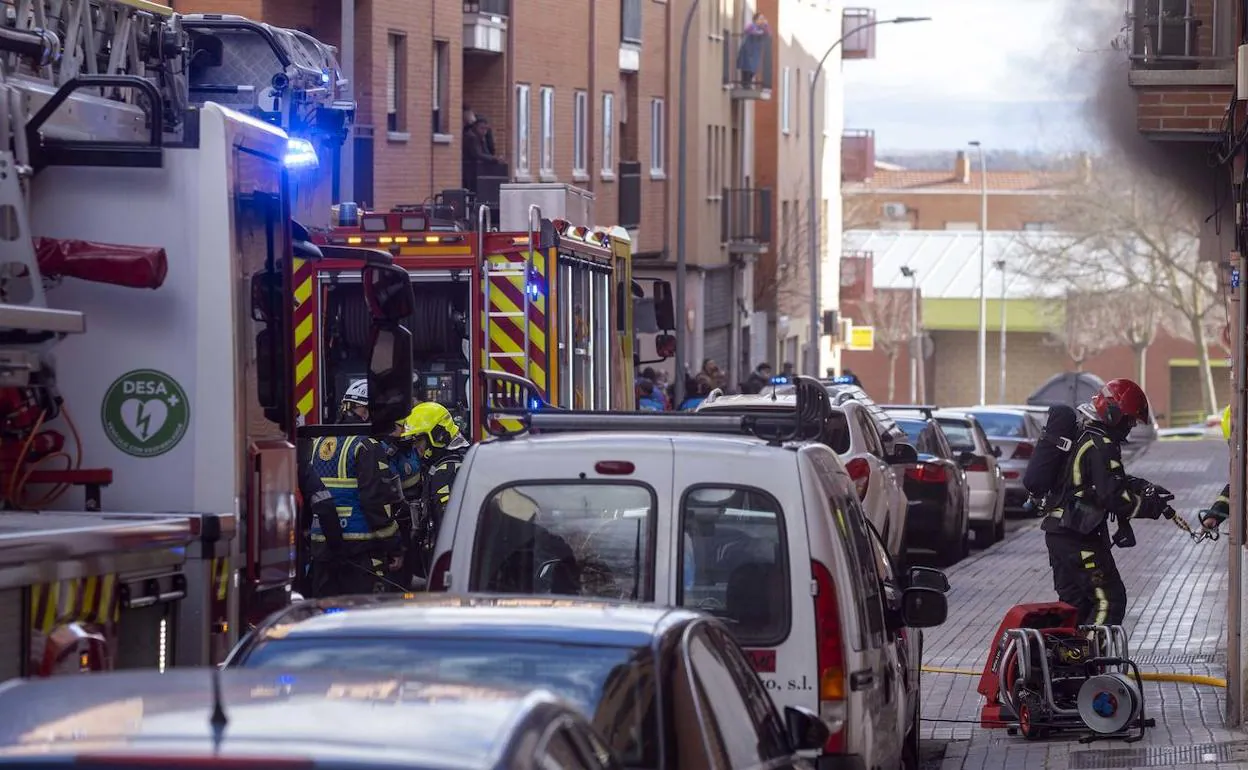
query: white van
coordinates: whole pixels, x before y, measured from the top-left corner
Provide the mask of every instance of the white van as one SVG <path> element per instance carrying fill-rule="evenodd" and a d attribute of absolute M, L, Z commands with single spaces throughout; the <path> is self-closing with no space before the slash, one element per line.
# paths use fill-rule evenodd
<path fill-rule="evenodd" d="M 835 453 L 823 444 L 779 445 L 745 435 L 706 435 L 750 422 L 748 417 L 652 414 L 554 413 L 533 414 L 530 425 L 549 434 L 505 439 L 474 446 L 462 467 L 438 538 L 431 588 L 448 591 L 593 596 L 698 608 L 725 620 L 750 657 L 777 706 L 804 706 L 818 711 L 833 732 L 819 767 L 895 768 L 917 764 L 921 634 L 911 629 L 944 622 L 945 598 L 939 589 L 903 586 L 897 576 L 881 574 L 883 547 L 864 515 L 852 481 Z M 917 568 L 905 580 L 948 588 L 942 574 Z"/>

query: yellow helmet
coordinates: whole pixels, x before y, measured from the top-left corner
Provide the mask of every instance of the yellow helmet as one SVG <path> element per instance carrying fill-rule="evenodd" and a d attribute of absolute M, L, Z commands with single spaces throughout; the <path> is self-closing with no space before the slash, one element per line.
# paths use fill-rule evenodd
<path fill-rule="evenodd" d="M 1231 436 L 1232 423 L 1231 422 L 1231 409 L 1229 405 L 1223 410 L 1221 418 L 1221 426 L 1223 435 L 1225 439 L 1229 440 Z"/>
<path fill-rule="evenodd" d="M 428 447 L 421 453 L 427 458 L 431 456 L 434 448 L 447 448 L 461 433 L 451 414 L 444 406 L 435 402 L 424 402 L 415 405 L 403 423 L 402 437 L 414 439 L 424 437 Z"/>

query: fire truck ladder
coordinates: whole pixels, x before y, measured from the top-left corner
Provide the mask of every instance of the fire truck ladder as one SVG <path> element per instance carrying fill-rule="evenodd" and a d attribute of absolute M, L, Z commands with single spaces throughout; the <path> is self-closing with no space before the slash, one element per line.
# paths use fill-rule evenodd
<path fill-rule="evenodd" d="M 501 359 L 520 359 L 522 363 L 521 376 L 531 378 L 531 325 L 530 312 L 535 242 L 541 230 L 541 210 L 537 204 L 530 204 L 529 212 L 528 248 L 524 253 L 523 268 L 516 268 L 511 255 L 503 255 L 503 263 L 497 265 L 487 253 L 483 258 L 484 298 L 486 317 L 485 344 L 487 369 L 504 370 L 492 364 Z M 520 352 L 499 351 L 495 349 L 491 334 L 497 319 L 514 318 L 523 331 L 523 346 Z M 520 309 L 513 311 L 492 311 L 491 297 L 492 285 L 496 280 L 511 282 L 520 277 L 519 287 L 521 296 Z M 489 216 L 487 207 L 482 205 L 479 209 L 478 224 L 479 242 L 484 250 L 486 227 Z"/>

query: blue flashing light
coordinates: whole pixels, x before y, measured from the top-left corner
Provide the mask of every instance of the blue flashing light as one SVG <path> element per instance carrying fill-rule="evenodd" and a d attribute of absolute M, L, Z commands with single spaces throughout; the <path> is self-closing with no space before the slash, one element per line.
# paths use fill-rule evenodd
<path fill-rule="evenodd" d="M 528 410 L 534 412 L 539 411 L 543 408 L 544 404 L 542 400 L 538 398 L 533 398 L 529 400 L 528 406 Z"/>
<path fill-rule="evenodd" d="M 532 299 L 538 299 L 541 295 L 541 287 L 536 281 L 529 281 L 526 285 L 526 294 Z"/>
<path fill-rule="evenodd" d="M 834 384 L 854 384 L 855 380 L 852 375 L 841 375 L 833 378 L 831 382 Z"/>
<path fill-rule="evenodd" d="M 344 612 L 344 609 L 340 607 L 330 607 L 324 609 L 323 614 L 336 614 Z"/>
<path fill-rule="evenodd" d="M 774 376 L 770 379 L 770 384 L 775 385 L 785 385 L 790 384 L 790 378 L 782 375 Z"/>
<path fill-rule="evenodd" d="M 319 167 L 319 161 L 315 148 L 311 142 L 305 139 L 292 137 L 288 139 L 288 143 L 284 163 L 287 168 L 293 170 L 305 170 Z"/>
<path fill-rule="evenodd" d="M 322 71 L 322 75 L 321 78 L 322 84 L 329 84 L 331 81 L 331 74 L 327 71 Z"/>
<path fill-rule="evenodd" d="M 287 674 L 282 674 L 277 677 L 277 684 L 280 686 L 289 687 L 295 684 L 296 679 L 293 675 Z"/>

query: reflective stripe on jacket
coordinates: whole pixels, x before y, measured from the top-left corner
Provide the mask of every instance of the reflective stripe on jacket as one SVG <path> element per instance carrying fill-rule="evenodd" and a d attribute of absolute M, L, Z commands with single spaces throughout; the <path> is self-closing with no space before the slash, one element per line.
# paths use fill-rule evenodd
<path fill-rule="evenodd" d="M 382 461 L 385 455 L 376 439 L 354 436 L 340 437 L 331 436 L 318 438 L 313 444 L 311 462 L 313 470 L 331 494 L 345 541 L 375 541 L 395 537 L 398 532 L 392 503 L 381 504 L 380 510 L 366 511 L 361 495 L 360 484 L 361 462 L 376 462 L 379 466 L 372 475 L 376 477 L 378 471 L 391 479 L 392 470 L 387 462 Z M 324 542 L 326 539 L 318 518 L 312 522 L 311 537 L 314 542 Z"/>

